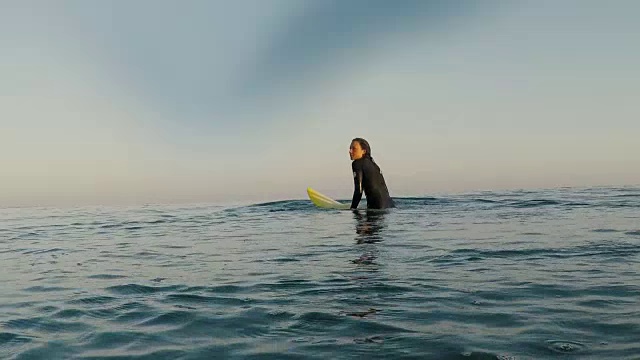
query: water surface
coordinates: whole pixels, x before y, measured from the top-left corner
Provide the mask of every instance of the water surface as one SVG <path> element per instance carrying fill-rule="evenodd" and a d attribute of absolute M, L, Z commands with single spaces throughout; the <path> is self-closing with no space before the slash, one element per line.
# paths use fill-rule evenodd
<path fill-rule="evenodd" d="M 319 210 L 306 199 L 236 207 L 210 206 L 167 206 L 0 209 L 0 282 L 0 359 L 185 359 L 240 358 L 244 359 L 333 358 L 529 359 L 552 358 L 601 359 L 640 359 L 640 187 L 473 193 L 453 196 L 395 199 L 399 208 L 386 212 Z"/>

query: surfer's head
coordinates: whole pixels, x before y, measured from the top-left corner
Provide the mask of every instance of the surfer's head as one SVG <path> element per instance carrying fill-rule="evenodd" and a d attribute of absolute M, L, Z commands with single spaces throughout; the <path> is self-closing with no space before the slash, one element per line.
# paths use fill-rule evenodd
<path fill-rule="evenodd" d="M 351 160 L 357 160 L 364 157 L 371 158 L 371 149 L 369 143 L 365 139 L 361 138 L 354 138 L 351 143 L 349 150 Z"/>

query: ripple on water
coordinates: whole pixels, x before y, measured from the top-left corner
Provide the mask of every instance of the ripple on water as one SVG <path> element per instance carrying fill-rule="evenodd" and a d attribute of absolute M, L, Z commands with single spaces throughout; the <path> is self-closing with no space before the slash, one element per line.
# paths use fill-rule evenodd
<path fill-rule="evenodd" d="M 110 279 L 117 279 L 124 278 L 128 277 L 124 275 L 110 274 L 97 274 L 93 275 L 90 275 L 86 277 L 89 279 L 103 279 L 107 280 Z"/>
<path fill-rule="evenodd" d="M 77 309 L 67 309 L 61 310 L 51 315 L 52 318 L 65 319 L 69 319 L 85 317 L 99 319 L 109 319 L 116 315 L 116 310 L 109 308 L 100 308 L 98 309 L 87 310 Z"/>
<path fill-rule="evenodd" d="M 315 332 L 319 327 L 327 331 L 334 330 L 345 329 L 347 319 L 342 316 L 330 313 L 317 311 L 313 311 L 311 312 L 307 312 L 301 315 L 294 317 L 295 322 L 290 328 L 291 330 L 298 331 L 311 331 Z"/>
<path fill-rule="evenodd" d="M 53 319 L 63 319 L 78 318 L 86 315 L 86 312 L 80 309 L 65 309 L 57 312 L 51 315 Z"/>
<path fill-rule="evenodd" d="M 49 286 L 34 286 L 26 288 L 25 287 L 24 291 L 31 292 L 55 292 L 71 290 L 73 289 L 64 287 Z"/>
<path fill-rule="evenodd" d="M 461 353 L 461 360 L 514 360 L 517 358 L 506 355 L 497 355 L 492 353 L 479 351 L 475 351 L 471 352 L 465 352 Z"/>
<path fill-rule="evenodd" d="M 620 232 L 619 230 L 607 228 L 600 228 L 602 229 L 597 229 L 591 230 L 592 232 L 599 233 L 613 233 Z"/>
<path fill-rule="evenodd" d="M 184 304 L 203 304 L 218 305 L 239 306 L 251 304 L 252 300 L 250 299 L 242 299 L 230 297 L 226 297 L 208 296 L 193 294 L 170 294 L 165 297 L 165 302 Z"/>
<path fill-rule="evenodd" d="M 62 340 L 53 340 L 43 343 L 39 346 L 31 348 L 20 353 L 15 359 L 46 359 L 44 360 L 53 359 L 71 359 L 78 351 L 77 347 L 71 345 L 67 342 Z"/>
<path fill-rule="evenodd" d="M 558 353 L 575 353 L 581 351 L 585 348 L 585 345 L 581 343 L 572 341 L 554 340 L 548 340 L 547 343 L 547 347 L 551 350 Z"/>
<path fill-rule="evenodd" d="M 188 339 L 192 340 L 199 339 L 231 339 L 236 337 L 239 329 L 238 324 L 234 318 L 216 317 L 199 317 L 180 326 L 167 332 L 167 335 L 179 339 Z"/>
<path fill-rule="evenodd" d="M 0 347 L 23 343 L 28 343 L 32 341 L 33 337 L 9 332 L 0 332 Z"/>
<path fill-rule="evenodd" d="M 105 296 L 91 296 L 87 297 L 84 297 L 67 301 L 68 304 L 77 305 L 102 305 L 110 303 L 117 300 L 117 297 Z"/>
<path fill-rule="evenodd" d="M 106 290 L 113 293 L 121 295 L 139 295 L 159 293 L 162 292 L 179 290 L 183 286 L 159 286 L 155 287 L 136 284 L 127 284 L 125 285 L 119 285 L 108 287 L 107 286 Z"/>
<path fill-rule="evenodd" d="M 104 349 L 112 350 L 125 347 L 129 350 L 142 349 L 155 345 L 161 345 L 166 346 L 172 344 L 178 344 L 165 336 L 148 332 L 134 331 L 107 331 L 103 332 L 93 333 L 81 339 L 83 343 L 83 348 L 91 350 Z"/>
<path fill-rule="evenodd" d="M 149 310 L 153 309 L 152 307 L 144 303 L 138 301 L 134 301 L 132 302 L 128 302 L 120 304 L 114 307 L 115 310 L 122 312 L 122 311 L 143 310 Z"/>
<path fill-rule="evenodd" d="M 149 327 L 172 327 L 177 326 L 184 325 L 193 321 L 197 318 L 196 313 L 189 311 L 170 311 L 145 320 L 139 323 L 138 326 Z"/>
<path fill-rule="evenodd" d="M 241 292 L 247 289 L 246 288 L 246 287 L 234 285 L 221 285 L 219 286 L 215 286 L 206 288 L 207 291 L 213 293 L 234 293 Z"/>
<path fill-rule="evenodd" d="M 28 317 L 24 318 L 12 319 L 4 322 L 4 326 L 6 329 L 25 330 L 37 330 L 38 332 L 51 333 L 69 333 L 82 332 L 91 329 L 91 325 L 81 322 L 60 321 L 52 319 L 49 317 Z"/>
<path fill-rule="evenodd" d="M 60 248 L 52 248 L 50 249 L 42 249 L 28 250 L 23 252 L 23 254 L 39 254 L 54 253 L 66 251 L 64 249 Z"/>
<path fill-rule="evenodd" d="M 110 319 L 109 320 L 116 323 L 127 324 L 138 324 L 141 322 L 147 321 L 157 315 L 157 311 L 133 310 L 135 311 L 128 311 Z"/>

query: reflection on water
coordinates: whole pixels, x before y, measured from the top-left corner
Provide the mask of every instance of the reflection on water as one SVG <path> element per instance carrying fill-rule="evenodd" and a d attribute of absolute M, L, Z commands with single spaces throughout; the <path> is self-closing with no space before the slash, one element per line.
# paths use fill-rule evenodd
<path fill-rule="evenodd" d="M 356 235 L 355 239 L 356 243 L 355 247 L 363 252 L 361 256 L 351 262 L 358 265 L 352 277 L 353 280 L 357 281 L 359 288 L 359 295 L 354 307 L 343 313 L 354 318 L 365 318 L 370 319 L 375 318 L 377 313 L 382 311 L 378 298 L 379 290 L 377 287 L 382 277 L 385 277 L 380 272 L 380 265 L 378 261 L 379 247 L 377 243 L 381 242 L 383 238 L 382 230 L 386 227 L 385 218 L 386 210 L 354 210 L 355 228 Z M 361 340 L 368 343 L 383 342 L 380 338 L 373 336 Z"/>
<path fill-rule="evenodd" d="M 369 243 L 375 243 L 383 240 L 380 231 L 385 228 L 384 219 L 385 211 L 375 210 L 368 210 L 364 211 L 364 215 L 360 210 L 353 210 L 354 216 L 356 223 L 356 244 Z"/>
<path fill-rule="evenodd" d="M 385 227 L 384 220 L 385 211 L 367 210 L 363 212 L 355 209 L 353 212 L 356 223 L 356 235 L 355 240 L 358 245 L 374 244 L 382 241 L 383 239 L 380 233 Z M 377 257 L 377 248 L 368 246 L 364 248 L 365 252 L 358 258 L 352 261 L 354 263 L 364 265 L 378 265 L 375 261 Z"/>

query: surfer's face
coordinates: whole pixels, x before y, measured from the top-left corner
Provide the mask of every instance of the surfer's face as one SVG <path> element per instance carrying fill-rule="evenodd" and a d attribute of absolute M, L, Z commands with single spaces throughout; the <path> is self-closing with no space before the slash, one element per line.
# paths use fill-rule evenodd
<path fill-rule="evenodd" d="M 350 144 L 349 152 L 351 160 L 357 160 L 363 157 L 366 151 L 362 149 L 361 144 L 357 141 L 352 141 L 351 146 Z"/>

